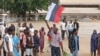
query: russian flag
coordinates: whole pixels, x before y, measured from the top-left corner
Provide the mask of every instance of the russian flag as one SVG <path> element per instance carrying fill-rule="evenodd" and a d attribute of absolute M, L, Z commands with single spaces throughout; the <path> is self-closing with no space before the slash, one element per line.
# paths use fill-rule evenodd
<path fill-rule="evenodd" d="M 52 3 L 49 8 L 48 12 L 45 19 L 48 21 L 52 21 L 56 23 L 58 23 L 60 20 L 60 16 L 64 8 L 63 6 L 60 6 L 54 3 Z"/>

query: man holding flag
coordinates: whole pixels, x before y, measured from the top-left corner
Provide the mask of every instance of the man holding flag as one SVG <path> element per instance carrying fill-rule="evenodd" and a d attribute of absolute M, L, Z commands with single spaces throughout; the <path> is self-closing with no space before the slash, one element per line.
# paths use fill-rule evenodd
<path fill-rule="evenodd" d="M 61 45 L 62 53 L 63 51 L 62 38 L 61 37 L 59 33 L 58 34 L 58 29 L 56 28 L 57 29 L 51 28 L 50 27 L 47 21 L 45 21 L 48 28 L 50 32 L 51 40 L 51 44 L 50 42 L 51 46 L 51 56 L 61 56 L 60 47 Z"/>
<path fill-rule="evenodd" d="M 58 23 L 60 21 L 60 16 L 62 11 L 63 11 L 64 8 L 62 6 L 60 6 L 54 3 L 51 3 L 50 7 L 49 7 L 49 10 L 46 16 L 45 21 L 47 26 L 50 32 L 49 36 L 50 35 L 51 38 L 50 44 L 51 44 L 51 56 L 61 56 L 60 46 L 61 48 L 63 53 L 63 44 L 62 44 L 62 38 L 61 35 L 58 33 L 58 28 L 57 27 L 54 27 L 54 24 L 53 27 L 50 27 L 47 21 L 51 21 L 55 23 Z M 55 26 L 56 26 L 56 25 Z"/>

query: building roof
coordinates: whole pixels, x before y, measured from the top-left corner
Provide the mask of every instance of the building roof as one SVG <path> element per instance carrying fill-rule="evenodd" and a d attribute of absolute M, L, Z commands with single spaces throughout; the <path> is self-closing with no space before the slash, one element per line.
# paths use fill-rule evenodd
<path fill-rule="evenodd" d="M 100 14 L 100 10 L 97 9 L 99 8 L 64 8 L 64 12 L 63 10 L 62 14 L 75 14 L 73 13 L 78 14 Z M 44 10 L 40 11 L 41 10 L 37 11 L 41 14 L 46 14 L 48 12 Z"/>
<path fill-rule="evenodd" d="M 88 5 L 100 5 L 100 0 L 59 0 L 59 3 L 63 5 L 71 4 L 75 4 L 80 5 L 78 4 L 85 5 L 83 4 Z"/>

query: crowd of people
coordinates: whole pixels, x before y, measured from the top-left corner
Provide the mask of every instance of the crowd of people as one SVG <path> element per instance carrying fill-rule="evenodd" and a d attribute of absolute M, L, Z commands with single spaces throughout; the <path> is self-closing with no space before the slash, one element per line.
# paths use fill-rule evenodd
<path fill-rule="evenodd" d="M 32 24 L 31 22 L 28 27 L 27 24 L 28 23 L 23 23 L 22 26 L 19 22 L 17 28 L 16 28 L 14 24 L 11 24 L 11 26 L 4 26 L 5 30 L 3 37 L 1 33 L 0 35 L 0 39 L 1 43 L 0 48 L 0 56 L 1 56 L 1 54 L 4 56 L 26 56 L 24 55 L 29 56 L 33 56 L 31 55 L 35 56 L 38 56 L 39 48 L 40 46 L 40 50 L 42 54 L 43 53 L 44 43 L 44 38 L 45 34 L 44 27 L 41 27 L 41 29 L 39 31 L 34 29 L 33 25 Z M 3 49 L 3 55 L 1 51 L 1 50 Z M 38 34 L 38 33 L 40 33 L 40 38 Z M 21 51 L 21 53 L 18 52 Z"/>
<path fill-rule="evenodd" d="M 5 32 L 3 36 L 1 35 L 0 34 L 0 39 L 3 39 L 3 41 L 1 41 L 2 43 L 0 47 L 0 50 L 3 49 L 3 55 L 6 56 L 25 56 L 23 55 L 30 56 L 38 56 L 39 51 L 40 53 L 44 53 L 43 51 L 44 47 L 45 37 L 46 33 L 44 27 L 40 27 L 42 28 L 40 30 L 36 30 L 33 26 L 31 22 L 28 27 L 26 22 L 25 24 L 24 22 L 21 26 L 21 23 L 18 23 L 17 29 L 14 24 L 11 24 L 11 26 L 6 26 L 6 25 L 4 26 L 5 30 Z M 63 19 L 62 23 L 61 24 L 61 35 L 58 31 L 58 27 L 57 29 L 56 24 L 52 24 L 54 25 L 51 27 L 49 26 L 48 21 L 45 20 L 45 22 L 48 28 L 49 29 L 47 34 L 49 43 L 51 50 L 51 56 L 61 56 L 61 51 L 60 51 L 62 48 L 62 53 L 64 50 L 63 51 L 63 46 L 62 42 L 65 38 L 65 31 L 68 36 L 68 41 L 69 45 L 68 45 L 72 55 L 75 56 L 73 55 L 78 55 L 79 43 L 79 38 L 77 34 L 78 32 L 79 25 L 76 19 L 74 23 L 73 23 L 71 19 L 70 22 L 71 23 L 67 23 L 66 19 Z M 21 51 L 21 53 L 18 52 Z M 69 31 L 69 35 L 68 33 Z M 1 51 L 0 53 L 1 55 Z M 76 38 L 73 38 L 74 37 Z M 61 49 L 60 48 L 61 46 Z"/>
<path fill-rule="evenodd" d="M 74 23 L 71 19 L 69 22 L 64 18 L 61 23 L 61 33 L 59 32 L 57 26 L 56 28 L 56 24 L 53 24 L 53 26 L 49 26 L 48 21 L 45 20 L 46 26 L 47 24 L 48 32 L 46 35 L 45 28 L 43 27 L 42 26 L 40 30 L 35 29 L 32 24 L 31 22 L 28 27 L 27 24 L 28 23 L 22 23 L 24 24 L 18 23 L 18 25 L 16 28 L 14 24 L 11 24 L 11 26 L 7 26 L 5 25 L 4 27 L 5 29 L 3 37 L 0 33 L 0 39 L 1 43 L 0 48 L 0 56 L 1 54 L 1 49 L 3 49 L 3 56 L 38 56 L 39 51 L 40 53 L 44 53 L 43 49 L 44 50 L 45 37 L 47 34 L 48 38 L 49 46 L 51 50 L 51 56 L 61 56 L 61 52 L 62 53 L 64 52 L 63 45 L 63 40 L 65 40 L 65 34 L 66 32 L 66 36 L 68 40 L 68 45 L 70 52 L 70 56 L 78 56 L 79 46 L 79 38 L 78 34 L 79 28 L 79 24 L 76 19 L 75 19 Z M 100 43 L 100 32 L 98 35 L 95 29 L 91 37 L 91 56 L 96 56 L 96 50 L 98 50 L 98 55 L 100 55 L 100 48 L 97 48 L 100 46 L 99 41 Z M 19 52 L 20 50 L 21 52 L 21 53 Z"/>

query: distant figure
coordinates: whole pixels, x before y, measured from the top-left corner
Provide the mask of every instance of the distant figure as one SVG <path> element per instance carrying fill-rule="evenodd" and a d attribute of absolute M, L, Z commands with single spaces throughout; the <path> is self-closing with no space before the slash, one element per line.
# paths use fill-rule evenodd
<path fill-rule="evenodd" d="M 98 49 L 98 55 L 96 56 L 100 56 L 100 32 L 98 35 L 98 42 L 97 49 L 98 47 L 97 51 Z"/>
<path fill-rule="evenodd" d="M 45 38 L 44 39 L 45 35 L 45 31 L 43 26 L 40 30 L 40 52 L 43 53 L 44 46 L 44 42 Z"/>
<path fill-rule="evenodd" d="M 16 33 L 18 36 L 19 38 L 20 36 L 20 31 L 21 23 L 18 23 L 18 25 L 16 29 Z"/>
<path fill-rule="evenodd" d="M 75 19 L 74 25 L 74 29 L 80 30 L 79 29 L 79 22 L 78 24 L 77 19 Z"/>
<path fill-rule="evenodd" d="M 68 35 L 69 33 L 68 38 L 68 46 L 70 49 L 70 38 L 72 37 L 73 33 L 74 26 L 72 21 L 71 19 L 68 25 Z"/>
<path fill-rule="evenodd" d="M 78 31 L 79 30 L 75 29 L 73 31 L 73 35 L 71 36 L 69 42 L 70 40 L 69 48 L 72 56 L 78 56 L 79 46 L 79 36 L 77 35 Z"/>
<path fill-rule="evenodd" d="M 74 25 L 71 19 L 68 25 L 68 26 L 69 38 L 71 36 L 74 28 Z"/>
<path fill-rule="evenodd" d="M 15 25 L 14 24 L 11 24 L 10 28 L 11 27 L 15 28 Z"/>
<path fill-rule="evenodd" d="M 38 56 L 39 48 L 40 44 L 40 40 L 38 34 L 38 30 L 34 30 L 34 34 L 33 39 L 34 43 L 33 41 L 34 45 L 33 50 L 33 56 Z"/>
<path fill-rule="evenodd" d="M 94 30 L 91 36 L 91 40 L 90 44 L 91 46 L 91 56 L 96 56 L 97 44 L 97 32 L 98 31 Z"/>
<path fill-rule="evenodd" d="M 27 24 L 28 23 L 23 23 L 22 26 L 23 29 L 26 29 L 28 27 Z"/>
<path fill-rule="evenodd" d="M 35 35 L 34 34 L 34 30 L 35 30 L 31 22 L 29 25 L 29 28 L 31 36 Z"/>
<path fill-rule="evenodd" d="M 64 18 L 62 23 L 61 24 L 61 32 L 62 38 L 64 41 L 65 36 L 66 28 L 67 25 L 66 18 Z"/>
<path fill-rule="evenodd" d="M 28 27 L 26 21 L 24 24 L 23 22 L 23 27 Z"/>

